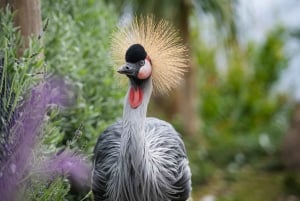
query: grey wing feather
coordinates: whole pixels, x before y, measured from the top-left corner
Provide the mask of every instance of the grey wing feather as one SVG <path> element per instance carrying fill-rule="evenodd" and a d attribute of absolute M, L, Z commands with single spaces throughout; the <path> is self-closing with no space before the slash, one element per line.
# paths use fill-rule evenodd
<path fill-rule="evenodd" d="M 94 167 L 92 180 L 93 184 L 92 185 L 92 189 L 94 196 L 95 200 L 99 200 L 103 201 L 108 199 L 107 192 L 107 183 L 112 173 L 112 169 L 115 168 L 116 163 L 120 148 L 120 141 L 121 137 L 122 125 L 121 121 L 119 121 L 107 128 L 100 136 L 94 149 Z"/>
<path fill-rule="evenodd" d="M 167 173 L 162 172 L 166 178 L 163 185 L 170 185 L 169 189 L 165 189 L 169 192 L 169 197 L 171 201 L 185 201 L 189 198 L 191 190 L 191 173 L 188 161 L 185 147 L 180 134 L 174 129 L 172 125 L 164 121 L 160 120 L 156 118 L 147 118 L 146 125 L 146 136 L 150 145 L 150 150 L 152 150 L 152 156 L 157 156 L 156 163 L 160 163 L 159 165 L 168 171 Z"/>

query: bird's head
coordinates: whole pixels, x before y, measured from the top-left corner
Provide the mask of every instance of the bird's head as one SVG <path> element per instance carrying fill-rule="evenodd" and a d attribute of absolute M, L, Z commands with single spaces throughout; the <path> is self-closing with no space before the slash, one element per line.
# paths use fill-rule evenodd
<path fill-rule="evenodd" d="M 162 94 L 166 93 L 180 84 L 180 80 L 182 80 L 184 72 L 186 72 L 188 68 L 188 55 L 187 49 L 180 38 L 176 29 L 171 24 L 164 20 L 155 20 L 153 16 L 147 16 L 145 17 L 135 18 L 132 23 L 125 27 L 120 27 L 120 29 L 113 34 L 112 41 L 112 58 L 116 66 L 122 66 L 118 70 L 119 73 L 128 75 L 131 85 L 136 87 L 145 83 L 152 83 L 154 93 L 158 94 Z M 125 65 L 124 62 L 124 54 L 125 56 Z M 145 82 L 149 80 L 150 82 Z"/>
<path fill-rule="evenodd" d="M 148 86 L 147 88 L 149 89 L 149 84 L 151 89 L 152 87 L 151 82 L 145 82 L 151 77 L 152 69 L 150 58 L 142 45 L 138 44 L 132 44 L 127 50 L 125 54 L 125 61 L 126 61 L 125 65 L 121 66 L 118 70 L 119 73 L 127 75 L 127 76 L 130 80 L 131 85 L 128 98 L 129 98 L 129 102 L 132 108 L 136 108 L 142 104 L 144 93 L 144 89 L 143 91 L 144 86 Z M 148 83 L 148 84 L 144 85 L 142 84 L 147 83 Z M 150 89 L 150 93 L 151 95 L 151 91 Z"/>
<path fill-rule="evenodd" d="M 152 67 L 150 58 L 147 54 L 143 46 L 139 44 L 132 44 L 127 50 L 125 56 L 125 61 L 126 61 L 125 65 L 121 66 L 118 70 L 119 73 L 127 75 L 131 81 L 134 85 L 138 85 L 144 80 L 148 79 L 151 75 L 152 71 Z"/>

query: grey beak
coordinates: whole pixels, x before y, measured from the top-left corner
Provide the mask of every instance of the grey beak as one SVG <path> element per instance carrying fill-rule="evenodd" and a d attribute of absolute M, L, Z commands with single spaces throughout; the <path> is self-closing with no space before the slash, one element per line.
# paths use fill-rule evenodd
<path fill-rule="evenodd" d="M 117 71 L 117 72 L 121 74 L 125 74 L 131 76 L 136 76 L 138 72 L 138 69 L 135 64 L 130 63 L 126 63 L 126 64 L 120 67 Z"/>

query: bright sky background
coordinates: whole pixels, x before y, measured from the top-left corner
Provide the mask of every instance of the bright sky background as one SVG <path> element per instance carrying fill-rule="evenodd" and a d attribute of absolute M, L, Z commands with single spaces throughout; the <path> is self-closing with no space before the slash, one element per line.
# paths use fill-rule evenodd
<path fill-rule="evenodd" d="M 240 27 L 243 31 L 243 40 L 254 40 L 260 42 L 264 40 L 267 32 L 271 30 L 274 26 L 278 25 L 282 25 L 290 29 L 300 29 L 300 0 L 239 0 L 240 4 L 239 15 L 240 22 Z M 279 90 L 292 92 L 293 96 L 295 100 L 300 101 L 300 40 L 290 39 L 287 43 L 285 49 L 287 55 L 291 58 L 289 64 L 288 68 L 283 72 L 278 86 Z"/>

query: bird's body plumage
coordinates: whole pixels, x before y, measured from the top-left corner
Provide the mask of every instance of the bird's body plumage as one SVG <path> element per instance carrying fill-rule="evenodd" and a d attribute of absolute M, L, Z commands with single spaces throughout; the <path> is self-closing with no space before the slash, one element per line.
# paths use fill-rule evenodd
<path fill-rule="evenodd" d="M 155 118 L 147 118 L 145 122 L 145 149 L 140 154 L 145 155 L 139 163 L 135 164 L 135 158 L 130 158 L 136 155 L 136 153 L 126 153 L 126 161 L 120 159 L 121 134 L 122 126 L 122 121 L 119 121 L 107 128 L 99 138 L 95 150 L 95 169 L 94 173 L 98 180 L 96 188 L 100 191 L 94 195 L 96 200 L 107 201 L 187 201 L 190 191 L 190 171 L 188 167 L 188 162 L 184 145 L 180 136 L 169 123 Z M 124 174 L 128 174 L 128 176 L 121 176 Z M 109 193 L 110 189 L 114 191 Z M 129 146 L 133 146 L 131 142 Z M 122 161 L 125 164 L 121 165 Z"/>

